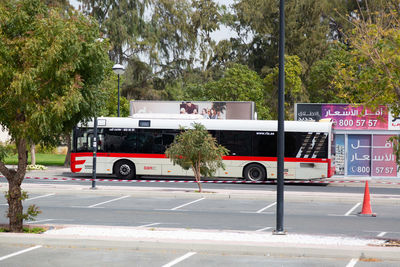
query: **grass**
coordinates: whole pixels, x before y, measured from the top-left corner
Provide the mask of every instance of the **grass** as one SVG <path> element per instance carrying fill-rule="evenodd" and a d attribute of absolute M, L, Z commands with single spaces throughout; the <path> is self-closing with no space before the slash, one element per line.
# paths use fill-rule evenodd
<path fill-rule="evenodd" d="M 36 153 L 36 164 L 40 165 L 49 166 L 63 166 L 64 164 L 65 159 L 66 155 L 58 154 L 52 154 Z M 6 165 L 17 165 L 18 161 L 18 156 L 16 155 L 11 155 L 7 157 L 6 157 L 4 161 Z M 30 164 L 30 153 L 28 156 L 28 164 Z"/>
<path fill-rule="evenodd" d="M 46 229 L 41 227 L 23 227 L 23 233 L 29 233 L 40 234 L 46 231 Z M 0 232 L 9 232 L 9 231 L 8 227 L 0 227 Z"/>

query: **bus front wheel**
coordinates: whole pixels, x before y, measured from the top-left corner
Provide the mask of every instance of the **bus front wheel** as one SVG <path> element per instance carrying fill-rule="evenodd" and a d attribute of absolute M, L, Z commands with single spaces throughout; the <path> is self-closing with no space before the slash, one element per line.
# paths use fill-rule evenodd
<path fill-rule="evenodd" d="M 244 170 L 244 176 L 247 181 L 264 181 L 266 178 L 266 172 L 263 166 L 262 166 L 258 164 L 251 164 L 247 166 L 246 166 Z"/>
<path fill-rule="evenodd" d="M 124 161 L 120 161 L 115 164 L 114 167 L 114 173 L 117 177 L 121 179 L 125 179 L 129 180 L 135 177 L 135 167 L 133 163 L 129 161 L 125 160 Z"/>

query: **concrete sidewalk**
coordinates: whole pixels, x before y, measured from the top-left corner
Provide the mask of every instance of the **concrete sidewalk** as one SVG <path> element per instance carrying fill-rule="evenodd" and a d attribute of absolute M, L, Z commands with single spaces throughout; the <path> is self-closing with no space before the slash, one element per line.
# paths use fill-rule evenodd
<path fill-rule="evenodd" d="M 0 240 L 3 244 L 36 245 L 55 247 L 64 247 L 72 246 L 78 248 L 104 248 L 108 249 L 125 248 L 132 248 L 138 250 L 172 250 L 193 251 L 205 253 L 217 253 L 241 255 L 258 255 L 300 257 L 356 258 L 358 259 L 367 258 L 383 260 L 400 261 L 400 247 L 385 247 L 384 240 L 370 239 L 361 239 L 345 237 L 319 236 L 290 234 L 284 235 L 274 235 L 270 232 L 222 231 L 187 229 L 180 229 L 98 226 L 63 226 L 57 225 L 54 229 L 42 234 L 24 234 L 0 233 Z"/>

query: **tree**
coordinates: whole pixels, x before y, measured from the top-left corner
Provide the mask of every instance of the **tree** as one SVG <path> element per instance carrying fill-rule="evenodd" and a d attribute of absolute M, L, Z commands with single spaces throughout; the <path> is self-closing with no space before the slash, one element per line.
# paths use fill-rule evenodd
<path fill-rule="evenodd" d="M 150 0 L 123 0 L 119 1 L 113 0 L 79 0 L 82 4 L 82 9 L 85 14 L 90 15 L 99 23 L 100 30 L 110 41 L 112 48 L 109 53 L 110 58 L 116 63 L 124 63 L 130 56 L 142 51 L 147 44 L 143 38 L 148 28 L 148 25 L 144 19 L 146 7 L 149 5 Z"/>
<path fill-rule="evenodd" d="M 309 74 L 307 83 L 308 85 L 307 90 L 309 94 L 311 103 L 340 103 L 345 101 L 340 95 L 337 87 L 333 81 L 335 77 L 339 74 L 340 67 L 350 63 L 350 56 L 345 45 L 338 42 L 334 42 L 331 46 L 326 56 L 314 64 Z"/>
<path fill-rule="evenodd" d="M 295 56 L 285 56 L 285 117 L 288 119 L 293 118 L 294 110 L 294 104 L 298 102 L 308 102 L 308 96 L 304 86 L 300 77 L 302 72 L 302 66 L 299 57 Z M 266 88 L 266 95 L 265 99 L 271 108 L 271 112 L 273 117 L 277 118 L 278 102 L 278 85 L 279 67 L 277 66 L 270 71 L 264 79 L 264 83 Z"/>
<path fill-rule="evenodd" d="M 242 46 L 236 45 L 240 49 L 237 53 L 241 63 L 247 65 L 261 75 L 261 71 L 264 67 L 273 68 L 278 63 L 279 25 L 277 18 L 279 18 L 279 1 L 273 0 L 236 0 L 232 7 L 234 14 L 228 24 L 237 34 L 239 37 L 231 38 L 243 45 Z M 328 0 L 321 1 L 307 0 L 287 0 L 285 6 L 285 30 L 286 34 L 285 39 L 285 50 L 287 54 L 294 55 L 298 55 L 303 66 L 303 74 L 306 75 L 313 63 L 324 55 L 327 45 L 327 36 L 329 32 L 329 28 L 328 21 L 323 19 Z"/>
<path fill-rule="evenodd" d="M 270 119 L 270 113 L 269 104 L 265 104 L 264 88 L 262 80 L 255 71 L 250 70 L 247 66 L 236 64 L 232 64 L 224 73 L 223 77 L 215 81 L 210 81 L 203 85 L 192 85 L 187 87 L 191 90 L 189 95 L 195 96 L 191 99 L 199 100 L 218 101 L 251 101 L 255 102 L 259 118 L 264 119 Z"/>
<path fill-rule="evenodd" d="M 392 105 L 392 109 L 399 105 L 400 97 L 400 64 L 399 60 L 400 48 L 400 29 L 399 14 L 396 8 L 387 3 L 387 8 L 380 12 L 369 12 L 355 13 L 351 21 L 354 27 L 351 31 L 345 33 L 349 44 L 349 49 L 343 49 L 349 59 L 347 64 L 342 64 L 338 66 L 338 71 L 334 78 L 334 85 L 340 90 L 340 94 L 342 98 L 352 103 L 362 103 L 371 108 L 375 108 L 383 104 Z"/>
<path fill-rule="evenodd" d="M 4 153 L 0 152 L 0 171 L 6 178 L 9 184 L 9 190 L 7 196 L 9 207 L 8 213 L 10 230 L 14 232 L 21 232 L 23 224 L 23 212 L 21 186 L 26 172 L 27 160 L 27 145 L 31 143 L 47 145 L 53 145 L 57 143 L 62 133 L 71 130 L 78 122 L 87 120 L 95 114 L 104 103 L 105 97 L 99 86 L 105 76 L 107 67 L 111 68 L 107 53 L 108 46 L 107 42 L 98 40 L 100 36 L 97 24 L 77 12 L 71 10 L 67 12 L 47 7 L 41 0 L 14 0 L 0 2 L 0 125 L 7 129 L 12 139 L 16 143 L 18 154 L 18 164 L 16 170 L 7 168 L 3 161 Z"/>
<path fill-rule="evenodd" d="M 180 129 L 183 131 L 178 135 L 177 135 L 174 141 L 166 151 L 165 154 L 172 161 L 174 165 L 177 164 L 186 170 L 192 169 L 200 192 L 203 190 L 200 183 L 201 175 L 206 176 L 212 176 L 218 168 L 224 168 L 224 165 L 222 161 L 222 157 L 228 154 L 228 150 L 222 146 L 217 144 L 217 142 L 201 123 L 192 123 L 193 129 Z"/>

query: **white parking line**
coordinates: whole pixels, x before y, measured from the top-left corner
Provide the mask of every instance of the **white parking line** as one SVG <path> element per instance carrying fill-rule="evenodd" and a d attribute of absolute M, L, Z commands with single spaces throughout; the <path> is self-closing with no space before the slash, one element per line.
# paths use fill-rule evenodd
<path fill-rule="evenodd" d="M 381 232 L 376 236 L 378 237 L 382 237 L 388 232 Z"/>
<path fill-rule="evenodd" d="M 151 223 L 149 224 L 137 226 L 135 227 L 138 228 L 147 227 L 162 224 L 160 223 Z"/>
<path fill-rule="evenodd" d="M 184 255 L 162 266 L 163 267 L 170 267 L 190 257 L 196 254 L 196 252 L 189 252 Z"/>
<path fill-rule="evenodd" d="M 206 198 L 200 198 L 202 199 L 198 199 L 194 201 L 181 205 L 171 209 L 169 210 L 176 210 L 182 207 L 192 204 L 205 199 Z"/>
<path fill-rule="evenodd" d="M 273 203 L 257 211 L 256 213 L 260 213 L 267 209 L 276 205 L 278 203 L 276 202 Z"/>
<path fill-rule="evenodd" d="M 16 252 L 2 257 L 0 257 L 0 261 L 4 260 L 11 257 L 19 255 L 23 253 L 28 252 L 35 249 L 42 247 L 41 245 L 36 245 L 38 246 L 31 247 L 27 249 Z"/>
<path fill-rule="evenodd" d="M 108 203 L 122 199 L 129 197 L 127 194 L 126 196 L 124 196 L 114 199 L 99 203 L 89 206 L 88 207 L 88 208 L 92 208 L 100 205 Z"/>
<path fill-rule="evenodd" d="M 29 198 L 23 201 L 28 201 L 40 198 L 42 198 L 55 195 L 55 193 L 51 193 L 53 194 L 49 194 L 35 197 L 31 198 Z M 6 204 L 0 204 L 0 206 L 8 206 L 8 203 L 4 203 Z"/>
<path fill-rule="evenodd" d="M 255 231 L 258 232 L 271 229 L 273 227 L 266 227 L 264 228 L 262 228 Z"/>
<path fill-rule="evenodd" d="M 24 222 L 28 224 L 40 223 L 49 221 L 53 221 L 56 219 L 45 219 L 43 220 L 34 221 Z"/>
<path fill-rule="evenodd" d="M 345 212 L 344 216 L 349 216 L 360 204 L 361 206 L 361 202 L 358 203 L 354 206 L 346 213 Z"/>
<path fill-rule="evenodd" d="M 345 266 L 348 267 L 354 267 L 357 263 L 359 259 L 354 258 L 350 260 L 350 262 Z"/>
<path fill-rule="evenodd" d="M 46 197 L 55 195 L 55 193 L 51 193 L 53 194 L 49 194 L 35 197 L 26 199 L 25 201 L 29 201 L 32 200 Z"/>

